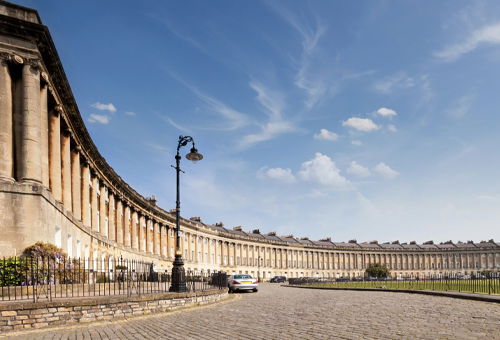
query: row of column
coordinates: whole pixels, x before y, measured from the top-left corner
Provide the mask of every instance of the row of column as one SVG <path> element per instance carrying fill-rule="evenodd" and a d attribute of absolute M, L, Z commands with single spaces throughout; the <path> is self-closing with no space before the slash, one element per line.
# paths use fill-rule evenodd
<path fill-rule="evenodd" d="M 65 114 L 49 84 L 48 76 L 43 71 L 39 60 L 35 58 L 27 58 L 0 51 L 0 105 L 3 111 L 0 116 L 0 180 L 30 182 L 42 185 L 51 190 L 53 197 L 62 203 L 65 209 L 71 212 L 74 217 L 109 239 L 137 250 L 156 255 L 167 256 L 170 249 L 174 248 L 174 238 L 168 235 L 169 226 L 162 224 L 127 201 L 110 191 L 84 157 L 75 138 L 71 133 L 68 122 L 64 120 Z"/>
<path fill-rule="evenodd" d="M 378 254 L 329 252 L 298 250 L 243 244 L 222 240 L 215 240 L 195 234 L 186 233 L 183 255 L 188 262 L 214 264 L 234 267 L 238 266 L 267 267 L 279 269 L 286 268 L 329 270 L 333 269 L 356 270 L 366 269 L 370 263 L 379 263 L 391 269 L 400 270 L 445 269 L 476 269 L 496 268 L 500 266 L 500 254 L 493 253 L 445 254 Z"/>

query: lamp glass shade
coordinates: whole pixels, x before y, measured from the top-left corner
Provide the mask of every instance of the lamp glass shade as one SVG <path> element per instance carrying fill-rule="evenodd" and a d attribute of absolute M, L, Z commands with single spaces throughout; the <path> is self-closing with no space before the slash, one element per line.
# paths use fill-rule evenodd
<path fill-rule="evenodd" d="M 199 161 L 203 159 L 203 155 L 199 153 L 198 153 L 197 149 L 193 147 L 192 149 L 191 147 L 190 153 L 187 154 L 186 157 L 189 160 L 195 162 Z"/>

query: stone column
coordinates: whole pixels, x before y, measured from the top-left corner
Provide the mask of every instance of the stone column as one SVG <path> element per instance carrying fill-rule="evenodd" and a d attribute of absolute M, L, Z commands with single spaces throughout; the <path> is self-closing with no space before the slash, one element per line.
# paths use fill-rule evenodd
<path fill-rule="evenodd" d="M 169 250 L 168 245 L 168 238 L 167 240 L 168 234 L 168 229 L 166 225 L 160 225 L 161 243 L 160 247 L 161 249 L 161 256 L 166 257 L 167 259 Z"/>
<path fill-rule="evenodd" d="M 144 251 L 146 250 L 146 246 L 145 225 L 145 217 L 141 214 L 139 218 L 139 222 L 138 229 L 139 227 L 138 234 L 138 249 L 142 251 Z"/>
<path fill-rule="evenodd" d="M 78 220 L 82 220 L 82 213 L 81 190 L 82 184 L 80 160 L 80 156 L 79 149 L 75 148 L 71 153 L 71 160 L 72 196 L 72 204 L 73 214 Z"/>
<path fill-rule="evenodd" d="M 146 251 L 151 254 L 153 253 L 153 231 L 155 230 L 151 230 L 154 228 L 152 223 L 154 222 L 151 219 L 147 218 L 146 223 L 146 228 L 145 232 L 146 240 Z"/>
<path fill-rule="evenodd" d="M 100 234 L 107 237 L 108 235 L 108 231 L 106 227 L 106 220 L 108 213 L 107 215 L 106 206 L 106 188 L 104 184 L 102 184 L 99 189 L 100 191 L 99 207 L 100 217 Z"/>
<path fill-rule="evenodd" d="M 82 221 L 85 226 L 91 226 L 90 207 L 90 169 L 88 164 L 84 161 L 81 168 L 82 177 L 81 186 L 81 209 Z"/>
<path fill-rule="evenodd" d="M 97 178 L 95 175 L 92 179 L 91 198 L 91 224 L 92 230 L 97 232 L 99 231 L 98 224 L 98 214 L 97 216 L 98 208 L 98 195 L 97 195 L 99 187 L 99 183 Z"/>
<path fill-rule="evenodd" d="M 121 199 L 116 199 L 117 203 L 116 204 L 116 240 L 119 244 L 124 245 L 125 245 L 124 234 L 124 217 L 123 204 Z"/>
<path fill-rule="evenodd" d="M 40 139 L 41 135 L 40 126 L 40 78 L 38 60 L 27 60 L 27 64 L 23 65 L 22 72 L 22 86 L 23 92 L 22 109 L 19 159 L 17 159 L 17 167 L 19 180 L 24 181 L 42 183 L 41 158 L 41 150 Z"/>
<path fill-rule="evenodd" d="M 61 139 L 61 162 L 62 180 L 62 184 L 63 204 L 66 210 L 72 211 L 72 199 L 71 192 L 72 194 L 71 183 L 71 162 L 70 139 L 71 139 L 69 131 L 63 131 Z"/>
<path fill-rule="evenodd" d="M 0 107 L 2 108 L 2 112 L 0 116 L 0 180 L 14 181 L 14 165 L 13 122 L 12 82 L 7 61 L 8 55 L 0 55 Z"/>
<path fill-rule="evenodd" d="M 108 222 L 109 228 L 108 235 L 109 239 L 113 241 L 117 241 L 116 236 L 116 213 L 117 213 L 114 194 L 112 192 L 108 191 L 109 203 L 109 211 Z"/>
<path fill-rule="evenodd" d="M 124 209 L 124 211 L 123 234 L 124 242 L 125 246 L 132 247 L 132 234 L 131 230 L 132 220 L 131 214 L 130 207 L 129 205 L 126 205 Z"/>
<path fill-rule="evenodd" d="M 137 212 L 134 209 L 132 212 L 131 231 L 131 247 L 136 250 L 139 249 L 138 232 L 138 225 L 139 221 Z"/>
<path fill-rule="evenodd" d="M 50 188 L 55 199 L 62 202 L 62 190 L 61 167 L 61 145 L 60 130 L 61 132 L 60 119 L 61 108 L 59 105 L 56 109 L 51 111 L 49 118 L 49 180 Z"/>
<path fill-rule="evenodd" d="M 48 79 L 46 74 L 42 72 L 42 78 L 43 80 L 40 89 L 40 137 L 41 159 L 41 166 L 42 184 L 48 189 L 50 184 L 49 175 L 49 126 L 48 103 L 48 86 L 47 81 Z"/>
<path fill-rule="evenodd" d="M 159 226 L 158 222 L 155 221 L 153 227 L 153 254 L 158 255 L 160 255 L 161 251 L 160 252 L 161 246 L 161 238 Z"/>
<path fill-rule="evenodd" d="M 166 225 L 165 228 L 166 228 L 167 246 L 167 257 L 171 259 L 172 257 L 171 250 L 172 248 L 175 249 L 174 239 L 175 238 L 171 237 L 171 233 L 172 227 L 168 225 Z"/>

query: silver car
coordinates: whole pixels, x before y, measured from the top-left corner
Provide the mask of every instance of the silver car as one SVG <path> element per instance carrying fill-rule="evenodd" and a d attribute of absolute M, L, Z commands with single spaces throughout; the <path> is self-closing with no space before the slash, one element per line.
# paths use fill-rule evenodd
<path fill-rule="evenodd" d="M 257 292 L 258 290 L 258 280 L 247 274 L 235 274 L 230 277 L 228 281 L 228 286 L 230 294 L 231 293 L 235 291 L 242 290 L 252 290 L 253 292 Z"/>

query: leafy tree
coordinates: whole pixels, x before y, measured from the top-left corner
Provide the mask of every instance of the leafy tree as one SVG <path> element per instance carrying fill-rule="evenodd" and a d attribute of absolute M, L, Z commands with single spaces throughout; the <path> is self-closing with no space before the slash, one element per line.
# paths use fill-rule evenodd
<path fill-rule="evenodd" d="M 374 264 L 369 264 L 369 265 L 365 271 L 367 275 L 371 277 L 381 278 L 385 278 L 390 275 L 389 274 L 389 269 L 385 266 L 378 263 L 372 263 Z"/>
<path fill-rule="evenodd" d="M 36 243 L 24 249 L 22 256 L 27 258 L 31 257 L 36 258 L 41 257 L 53 260 L 61 260 L 67 257 L 66 253 L 60 248 L 52 244 L 43 242 L 36 242 Z"/>

